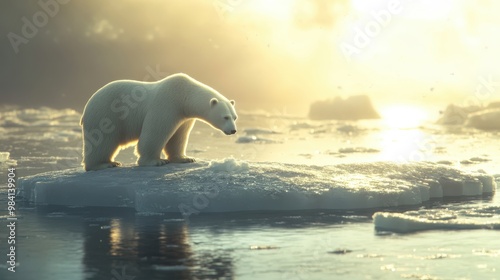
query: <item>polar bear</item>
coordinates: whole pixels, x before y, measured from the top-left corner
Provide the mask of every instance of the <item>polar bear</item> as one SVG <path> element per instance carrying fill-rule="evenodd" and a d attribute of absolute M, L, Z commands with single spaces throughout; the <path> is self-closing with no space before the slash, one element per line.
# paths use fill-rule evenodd
<path fill-rule="evenodd" d="M 236 123 L 237 115 L 234 107 L 235 102 L 228 99 L 212 88 L 192 78 L 185 74 L 179 73 L 167 77 L 157 82 L 142 82 L 130 80 L 122 80 L 111 82 L 100 89 L 90 98 L 85 107 L 81 120 L 83 139 L 83 166 L 86 171 L 103 169 L 122 165 L 113 160 L 121 148 L 137 143 L 135 152 L 138 157 L 137 164 L 141 166 L 160 166 L 170 162 L 181 163 L 194 162 L 193 158 L 186 156 L 185 152 L 190 132 L 196 120 L 201 120 L 228 135 L 236 134 Z M 161 158 L 162 153 L 166 154 L 166 159 Z"/>

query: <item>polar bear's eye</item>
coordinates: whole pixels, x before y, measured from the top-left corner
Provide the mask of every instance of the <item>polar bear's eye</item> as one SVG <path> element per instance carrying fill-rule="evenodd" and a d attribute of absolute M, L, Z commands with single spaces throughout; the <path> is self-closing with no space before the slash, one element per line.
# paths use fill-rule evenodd
<path fill-rule="evenodd" d="M 224 118 L 225 120 L 229 120 L 231 118 L 229 116 L 225 116 Z"/>

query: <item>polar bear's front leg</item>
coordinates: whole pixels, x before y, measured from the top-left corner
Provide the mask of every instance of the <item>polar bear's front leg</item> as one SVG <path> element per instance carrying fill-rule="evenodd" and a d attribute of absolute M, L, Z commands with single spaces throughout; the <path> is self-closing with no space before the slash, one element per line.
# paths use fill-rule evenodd
<path fill-rule="evenodd" d="M 153 121 L 149 121 L 146 119 L 143 126 L 136 149 L 136 153 L 138 156 L 137 164 L 140 166 L 161 166 L 170 162 L 166 159 L 161 159 L 162 151 L 168 139 L 171 138 L 175 131 L 176 125 L 174 124 L 166 124 L 162 123 L 158 128 L 158 123 Z"/>
<path fill-rule="evenodd" d="M 190 133 L 194 125 L 195 121 L 196 120 L 192 119 L 186 121 L 180 126 L 169 140 L 165 146 L 164 152 L 167 154 L 169 162 L 178 163 L 188 163 L 195 162 L 195 159 L 190 157 L 186 156 L 186 149 Z"/>

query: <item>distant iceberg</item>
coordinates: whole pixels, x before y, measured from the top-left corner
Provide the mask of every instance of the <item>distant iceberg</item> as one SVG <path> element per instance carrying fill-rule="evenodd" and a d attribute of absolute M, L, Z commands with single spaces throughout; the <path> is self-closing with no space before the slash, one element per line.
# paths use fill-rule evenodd
<path fill-rule="evenodd" d="M 500 102 L 493 102 L 485 106 L 467 106 L 463 107 L 451 104 L 442 112 L 442 115 L 437 122 L 438 124 L 445 125 L 465 125 L 465 126 L 483 130 L 500 130 Z"/>
<path fill-rule="evenodd" d="M 421 162 L 402 164 L 386 162 L 347 164 L 328 166 L 317 166 L 263 162 L 247 162 L 228 158 L 223 160 L 188 164 L 168 164 L 162 167 L 129 167 L 113 168 L 99 171 L 85 172 L 80 168 L 39 174 L 19 179 L 18 195 L 26 201 L 39 205 L 96 206 L 132 208 L 139 212 L 179 212 L 185 215 L 204 212 L 263 211 L 282 211 L 318 209 L 347 210 L 394 207 L 419 206 L 433 198 L 491 195 L 496 191 L 496 183 L 492 176 L 484 174 L 472 174 L 438 164 Z"/>
<path fill-rule="evenodd" d="M 500 108 L 495 109 L 489 109 L 483 110 L 473 113 L 469 115 L 465 125 L 471 127 L 484 130 L 500 130 Z"/>
<path fill-rule="evenodd" d="M 365 95 L 357 95 L 344 99 L 337 97 L 331 100 L 317 101 L 310 105 L 309 118 L 315 120 L 326 120 L 330 119 L 339 120 L 349 120 L 372 119 L 379 119 L 380 116 L 373 106 L 369 97 Z"/>

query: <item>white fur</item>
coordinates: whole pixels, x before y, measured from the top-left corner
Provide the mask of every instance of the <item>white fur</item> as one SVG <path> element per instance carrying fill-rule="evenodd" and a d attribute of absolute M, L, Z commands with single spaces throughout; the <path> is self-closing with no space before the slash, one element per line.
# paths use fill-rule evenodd
<path fill-rule="evenodd" d="M 234 107 L 234 101 L 229 100 L 215 90 L 197 81 L 185 74 L 175 74 L 156 82 L 143 82 L 128 80 L 115 81 L 104 86 L 95 93 L 86 104 L 81 121 L 84 144 L 83 163 L 85 170 L 97 170 L 121 165 L 113 159 L 122 147 L 137 143 L 136 151 L 138 166 L 159 166 L 171 162 L 191 162 L 195 160 L 186 156 L 185 152 L 190 132 L 196 120 L 201 120 L 229 135 L 236 132 L 235 121 L 237 117 Z M 168 159 L 161 159 L 162 151 Z"/>

